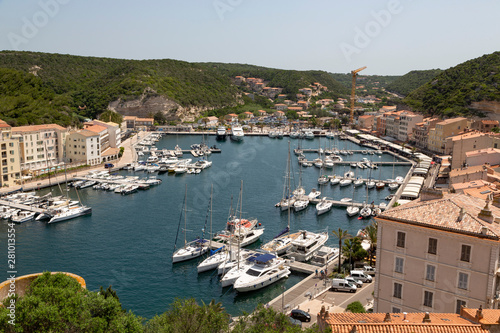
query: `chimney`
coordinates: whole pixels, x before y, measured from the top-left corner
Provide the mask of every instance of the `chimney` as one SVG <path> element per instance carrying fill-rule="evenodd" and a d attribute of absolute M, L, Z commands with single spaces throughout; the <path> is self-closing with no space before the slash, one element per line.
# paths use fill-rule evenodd
<path fill-rule="evenodd" d="M 426 312 L 424 317 L 423 319 L 423 323 L 431 323 L 431 321 L 429 313 L 430 312 Z"/>
<path fill-rule="evenodd" d="M 458 222 L 462 222 L 463 219 L 465 215 L 465 210 L 462 206 L 460 209 L 459 215 L 457 221 Z"/>
<path fill-rule="evenodd" d="M 349 333 L 357 333 L 357 331 L 358 333 L 357 328 L 355 324 L 350 331 Z"/>
<path fill-rule="evenodd" d="M 489 197 L 486 201 L 485 207 L 482 209 L 478 215 L 478 218 L 488 223 L 492 223 L 494 219 L 494 218 L 490 209 L 489 208 Z"/>
<path fill-rule="evenodd" d="M 488 228 L 485 226 L 481 226 L 481 233 L 482 235 L 486 235 L 488 231 Z"/>
<path fill-rule="evenodd" d="M 407 312 L 403 312 L 403 317 L 404 315 L 403 321 L 406 321 L 407 319 Z"/>
<path fill-rule="evenodd" d="M 392 321 L 390 313 L 386 313 L 385 317 L 384 318 L 384 322 L 390 322 Z"/>
<path fill-rule="evenodd" d="M 493 195 L 493 199 L 492 204 L 493 206 L 498 207 L 500 208 L 500 193 L 496 193 Z"/>
<path fill-rule="evenodd" d="M 443 192 L 435 189 L 427 188 L 429 187 L 424 187 L 421 192 L 420 195 L 420 200 L 422 201 L 435 200 L 443 198 Z"/>
<path fill-rule="evenodd" d="M 476 318 L 477 320 L 481 320 L 483 317 L 482 310 L 482 306 L 481 304 L 479 308 L 476 312 Z"/>

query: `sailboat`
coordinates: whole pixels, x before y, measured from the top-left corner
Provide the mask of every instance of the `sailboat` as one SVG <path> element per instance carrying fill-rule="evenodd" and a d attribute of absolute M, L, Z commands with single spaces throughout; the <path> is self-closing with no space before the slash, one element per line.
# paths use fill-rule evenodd
<path fill-rule="evenodd" d="M 199 257 L 208 251 L 208 245 L 206 239 L 197 239 L 189 243 L 186 241 L 187 225 L 187 184 L 186 186 L 184 202 L 184 227 L 183 231 L 184 235 L 184 246 L 176 250 L 177 243 L 177 239 L 180 228 L 181 219 L 179 220 L 179 224 L 174 248 L 174 252 L 172 256 L 172 262 L 175 263 L 184 261 L 192 259 Z M 182 211 L 181 216 L 182 218 Z"/>
<path fill-rule="evenodd" d="M 346 211 L 347 215 L 351 217 L 356 215 L 358 214 L 360 210 L 359 207 L 355 206 L 354 205 L 353 201 L 351 199 L 351 205 L 347 207 Z M 355 188 L 353 188 L 353 192 L 352 199 L 354 199 L 354 196 Z"/>
<path fill-rule="evenodd" d="M 283 197 L 279 204 L 281 211 L 286 211 L 289 207 L 293 205 L 295 201 L 295 197 L 291 195 L 290 190 L 291 165 L 290 143 L 289 141 L 287 166 L 286 179 L 286 180 L 284 184 L 283 193 Z"/>
<path fill-rule="evenodd" d="M 399 183 L 394 180 L 395 162 L 395 157 L 393 154 L 393 164 L 392 177 L 392 181 L 388 186 L 391 191 L 396 190 L 398 189 L 399 185 Z"/>
<path fill-rule="evenodd" d="M 293 240 L 297 238 L 300 234 L 300 232 L 290 234 L 290 210 L 292 209 L 292 205 L 287 205 L 288 219 L 288 223 L 287 227 L 283 230 L 276 236 L 270 241 L 262 245 L 261 249 L 267 252 L 274 253 L 281 255 L 285 253 L 290 247 Z M 290 197 L 290 177 L 287 177 L 288 186 L 286 187 L 288 190 L 288 197 Z M 290 165 L 290 141 L 289 144 L 289 151 L 288 155 L 289 159 L 289 167 Z"/>

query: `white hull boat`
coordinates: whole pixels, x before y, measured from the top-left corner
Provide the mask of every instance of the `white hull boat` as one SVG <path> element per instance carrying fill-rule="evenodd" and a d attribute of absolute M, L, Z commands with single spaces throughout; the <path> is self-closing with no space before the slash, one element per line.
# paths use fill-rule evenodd
<path fill-rule="evenodd" d="M 317 216 L 325 213 L 331 210 L 333 204 L 331 203 L 333 202 L 326 201 L 325 197 L 320 203 L 316 205 Z"/>
<path fill-rule="evenodd" d="M 198 239 L 188 243 L 183 247 L 175 251 L 172 257 L 172 262 L 175 263 L 190 260 L 201 256 L 208 251 L 208 245 L 206 240 Z"/>
<path fill-rule="evenodd" d="M 316 251 L 326 243 L 328 239 L 328 233 L 327 231 L 316 233 L 305 231 L 301 231 L 301 235 L 294 240 L 290 249 L 287 253 L 288 256 L 294 258 L 298 261 L 303 262 L 310 260 Z"/>
<path fill-rule="evenodd" d="M 285 265 L 285 260 L 277 257 L 271 254 L 264 254 L 252 260 L 254 264 L 242 274 L 238 278 L 234 283 L 234 289 L 240 292 L 245 292 L 257 290 L 265 287 L 280 280 L 280 279 L 288 277 L 290 273 L 289 267 Z"/>
<path fill-rule="evenodd" d="M 359 207 L 353 206 L 348 206 L 346 210 L 347 215 L 352 217 L 353 216 L 357 215 L 358 214 L 360 210 Z"/>

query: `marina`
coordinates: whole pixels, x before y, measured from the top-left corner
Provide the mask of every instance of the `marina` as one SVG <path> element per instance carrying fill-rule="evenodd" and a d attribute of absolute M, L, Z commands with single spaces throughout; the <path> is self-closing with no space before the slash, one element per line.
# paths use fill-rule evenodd
<path fill-rule="evenodd" d="M 273 206 L 282 195 L 288 148 L 287 140 L 274 140 L 266 136 L 245 136 L 243 142 L 225 141 L 216 144 L 224 153 L 214 158 L 211 169 L 194 177 L 177 176 L 167 173 L 155 175 L 163 183 L 133 196 L 111 196 L 102 191 L 95 191 L 90 187 L 78 190 L 81 201 L 92 208 L 92 215 L 82 216 L 68 222 L 52 224 L 33 222 L 18 225 L 18 258 L 24 262 L 19 268 L 22 273 L 44 270 L 59 270 L 72 271 L 85 277 L 89 289 L 94 290 L 112 285 L 119 295 L 124 307 L 148 318 L 161 311 L 177 297 L 189 297 L 195 295 L 198 300 L 208 302 L 212 299 L 219 301 L 233 315 L 249 312 L 259 303 L 267 303 L 280 296 L 284 288 L 302 290 L 299 284 L 315 271 L 315 266 L 285 257 L 292 273 L 289 277 L 257 291 L 240 293 L 230 288 L 222 288 L 217 275 L 210 271 L 197 274 L 197 265 L 201 259 L 172 264 L 171 257 L 185 186 L 192 190 L 187 202 L 189 241 L 201 236 L 205 228 L 211 183 L 214 187 L 213 204 L 213 233 L 224 228 L 232 198 L 236 203 L 241 179 L 245 182 L 243 216 L 255 216 L 266 230 L 256 243 L 249 245 L 248 249 L 256 249 L 272 238 L 287 226 L 288 214 Z M 325 197 L 337 204 L 319 217 L 313 209 L 307 208 L 290 216 L 290 231 L 343 228 L 353 234 L 370 223 L 370 219 L 359 220 L 345 214 L 346 203 L 340 199 L 356 195 L 356 201 L 382 203 L 391 192 L 388 188 L 370 191 L 367 198 L 365 187 L 317 185 L 321 170 L 317 168 L 302 168 L 300 181 L 308 194 L 313 187 L 321 191 L 321 197 L 311 200 L 313 204 Z M 394 175 L 407 175 L 411 165 L 394 165 L 392 154 L 370 155 L 379 162 L 387 162 L 372 172 L 372 178 L 387 180 Z M 159 150 L 170 150 L 177 145 L 184 148 L 200 142 L 201 136 L 187 135 L 167 135 L 155 144 Z M 296 189 L 299 179 L 299 170 L 294 160 L 292 167 L 291 187 Z M 144 171 L 124 170 L 111 170 L 124 177 L 145 175 Z M 148 279 L 148 286 L 139 293 L 133 282 L 143 278 Z M 57 187 L 38 190 L 37 195 L 51 194 L 62 195 Z M 319 147 L 316 139 L 302 142 L 303 149 Z M 370 170 L 357 170 L 357 176 L 368 180 Z M 343 175 L 350 167 L 346 165 L 337 165 L 335 171 Z M 69 186 L 69 195 L 73 201 L 77 199 L 77 190 Z M 353 142 L 334 139 L 339 149 Z M 326 245 L 334 246 L 338 241 L 331 234 Z M 88 180 L 83 173 L 74 180 Z M 50 239 L 51 249 L 46 248 L 46 239 Z M 215 138 L 211 136 L 208 145 L 212 145 Z M 222 245 L 212 242 L 212 248 Z M 299 143 L 291 141 L 293 147 Z M 7 228 L 3 222 L 0 228 Z"/>

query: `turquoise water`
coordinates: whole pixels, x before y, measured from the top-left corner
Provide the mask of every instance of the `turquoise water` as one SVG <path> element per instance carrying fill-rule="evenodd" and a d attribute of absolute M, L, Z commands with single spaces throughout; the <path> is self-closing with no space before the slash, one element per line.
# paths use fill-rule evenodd
<path fill-rule="evenodd" d="M 185 185 L 188 189 L 188 238 L 199 236 L 206 223 L 211 184 L 214 188 L 213 209 L 213 231 L 224 229 L 232 197 L 236 205 L 241 181 L 243 179 L 243 217 L 257 217 L 266 229 L 261 241 L 270 240 L 287 225 L 287 215 L 274 206 L 281 199 L 287 161 L 288 141 L 261 137 L 245 137 L 243 143 L 217 142 L 210 136 L 209 145 L 217 144 L 222 150 L 222 154 L 213 154 L 208 158 L 213 161 L 212 167 L 197 175 L 158 175 L 164 182 L 159 186 L 127 196 L 87 188 L 79 191 L 82 202 L 94 208 L 92 215 L 52 225 L 39 222 L 31 222 L 16 226 L 16 267 L 19 275 L 45 271 L 67 271 L 80 275 L 86 280 L 88 289 L 94 290 L 111 285 L 116 290 L 124 307 L 139 315 L 149 318 L 165 311 L 175 298 L 194 297 L 207 303 L 212 299 L 222 303 L 231 314 L 236 315 L 250 311 L 259 303 L 266 303 L 281 293 L 281 286 L 291 287 L 304 276 L 292 274 L 290 278 L 254 293 L 239 294 L 229 288 L 222 289 L 212 271 L 197 275 L 195 261 L 172 265 L 171 257 L 183 202 Z M 345 208 L 333 208 L 330 212 L 318 217 L 313 206 L 304 211 L 291 214 L 291 230 L 347 229 L 353 235 L 371 221 L 346 217 Z M 201 136 L 166 136 L 157 144 L 158 148 L 172 148 L 177 144 L 185 149 L 194 143 L 200 143 Z M 354 189 L 355 200 L 379 203 L 391 192 L 387 189 L 369 191 L 367 199 L 365 187 Z M 7 222 L 0 223 L 0 254 L 3 259 L 0 268 L 7 280 Z M 338 199 L 353 196 L 353 187 L 326 186 L 321 187 L 322 195 Z M 318 185 L 319 168 L 303 168 L 302 181 L 307 193 Z M 321 145 L 325 148 L 334 145 L 339 148 L 358 149 L 356 145 L 348 141 L 329 140 L 322 138 Z M 385 166 L 371 172 L 373 178 L 392 178 L 393 166 Z M 379 161 L 393 161 L 392 155 L 367 155 L 355 154 L 344 159 L 359 160 L 364 156 Z M 304 148 L 317 148 L 320 142 L 316 139 L 302 142 Z M 395 166 L 394 176 L 405 175 L 409 166 Z M 298 162 L 292 152 L 292 166 L 298 183 Z M 337 167 L 336 173 L 341 175 L 351 167 Z M 369 169 L 358 170 L 359 175 L 368 177 Z M 337 241 L 332 235 L 327 244 L 335 245 Z M 292 149 L 298 145 L 298 140 L 291 140 Z M 59 194 L 59 187 L 53 187 L 52 192 Z M 73 189 L 69 195 L 78 198 Z M 307 159 L 314 159 L 316 154 L 310 154 Z M 147 173 L 139 172 L 140 177 L 146 177 Z M 133 174 L 122 170 L 122 174 Z"/>

